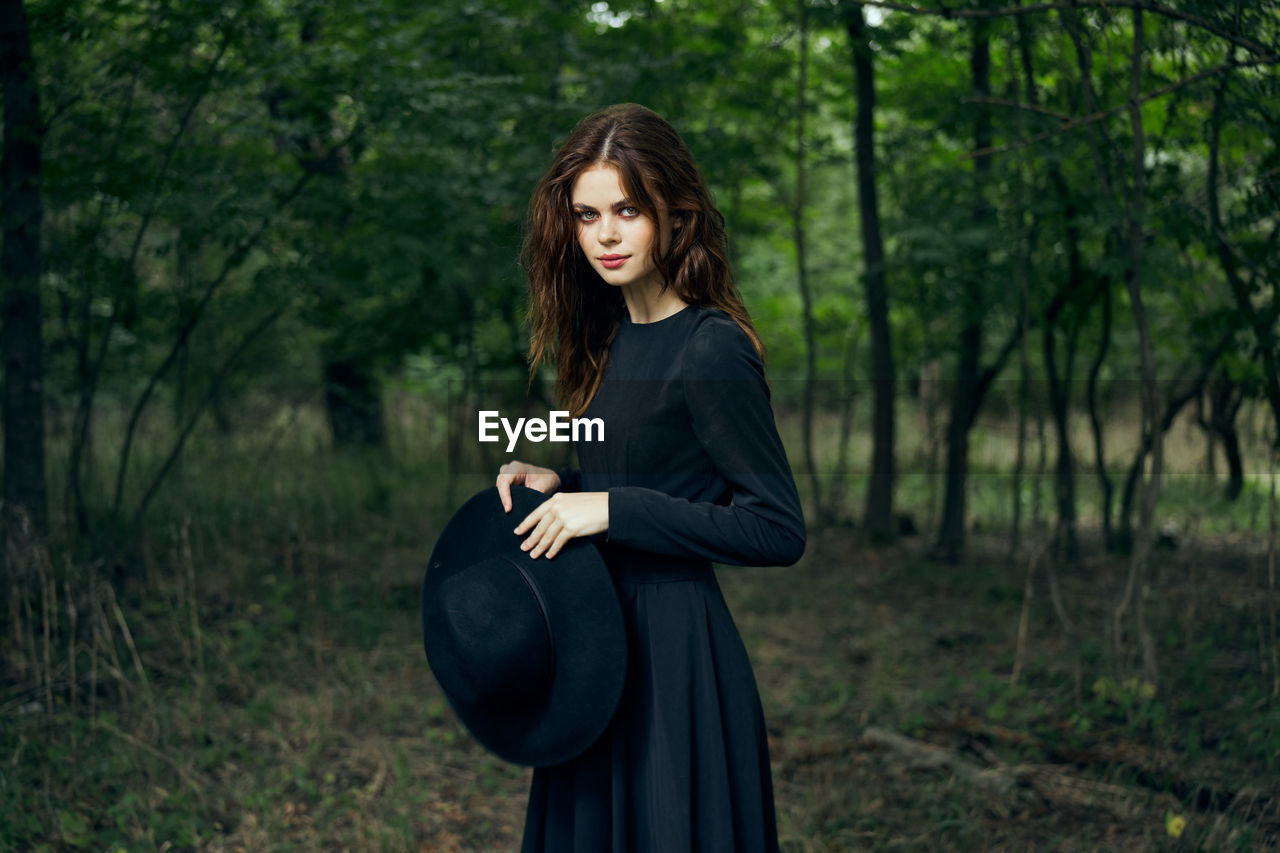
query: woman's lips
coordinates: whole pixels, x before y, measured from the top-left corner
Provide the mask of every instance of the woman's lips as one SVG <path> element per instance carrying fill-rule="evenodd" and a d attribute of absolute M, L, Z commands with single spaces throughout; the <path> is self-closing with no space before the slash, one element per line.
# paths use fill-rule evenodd
<path fill-rule="evenodd" d="M 602 265 L 607 269 L 617 269 L 623 265 L 629 256 L 619 255 L 605 255 L 598 258 Z"/>

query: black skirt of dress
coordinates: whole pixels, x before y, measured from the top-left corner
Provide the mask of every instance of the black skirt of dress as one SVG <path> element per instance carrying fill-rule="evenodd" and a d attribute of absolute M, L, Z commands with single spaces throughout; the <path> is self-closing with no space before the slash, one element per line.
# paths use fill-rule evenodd
<path fill-rule="evenodd" d="M 535 769 L 521 853 L 704 853 L 724 851 L 759 853 L 778 850 L 767 742 L 761 705 L 749 659 L 710 566 L 692 573 L 655 569 L 640 574 L 614 573 L 630 636 L 628 678 L 618 713 L 600 740 L 585 753 L 564 765 Z"/>

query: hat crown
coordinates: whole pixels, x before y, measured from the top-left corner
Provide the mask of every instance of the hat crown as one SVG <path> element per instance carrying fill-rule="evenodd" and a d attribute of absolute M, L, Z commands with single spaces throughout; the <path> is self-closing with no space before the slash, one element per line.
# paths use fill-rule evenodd
<path fill-rule="evenodd" d="M 485 705 L 515 701 L 528 702 L 547 692 L 554 676 L 554 654 L 546 607 L 536 584 L 519 564 L 503 557 L 492 557 L 470 566 L 445 581 L 440 587 L 440 604 L 444 619 L 447 652 L 460 665 L 448 668 L 450 684 L 444 685 L 448 691 L 470 704 Z"/>
<path fill-rule="evenodd" d="M 422 582 L 421 605 L 424 650 L 435 678 L 458 718 L 482 744 L 507 761 L 536 766 L 554 766 L 582 752 L 601 736 L 619 704 L 627 666 L 626 631 L 617 593 L 608 568 L 595 546 L 584 538 L 570 540 L 554 559 L 531 557 L 512 530 L 513 521 L 527 516 L 548 496 L 519 484 L 511 486 L 509 506 L 494 486 L 475 494 L 453 514 L 435 544 Z"/>

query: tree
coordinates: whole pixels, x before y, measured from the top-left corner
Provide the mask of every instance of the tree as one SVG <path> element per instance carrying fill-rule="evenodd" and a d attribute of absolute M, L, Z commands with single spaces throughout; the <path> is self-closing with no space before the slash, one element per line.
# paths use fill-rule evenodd
<path fill-rule="evenodd" d="M 891 328 L 889 320 L 887 274 L 876 183 L 875 132 L 875 70 L 869 35 L 861 6 L 854 5 L 848 12 L 847 25 L 854 65 L 857 107 L 854 136 L 860 219 L 864 256 L 864 291 L 871 331 L 872 365 L 874 396 L 872 466 L 866 501 L 865 522 L 872 540 L 885 541 L 893 538 L 894 439 L 895 435 L 894 413 L 896 386 Z"/>
<path fill-rule="evenodd" d="M 21 0 L 0 1 L 0 82 L 3 86 L 3 149 L 0 159 L 0 283 L 2 290 L 2 321 L 0 325 L 0 354 L 3 358 L 3 414 L 4 434 L 3 534 L 9 543 L 43 539 L 47 532 L 44 433 L 43 309 L 40 289 L 42 204 L 41 169 L 43 134 L 38 90 L 25 8 Z"/>
<path fill-rule="evenodd" d="M 961 309 L 961 327 L 947 432 L 947 463 L 943 515 L 936 546 L 937 555 L 953 561 L 959 557 L 965 538 L 969 434 L 981 402 L 982 319 L 984 312 L 981 287 L 987 273 L 985 243 L 974 242 L 967 259 Z M 981 225 L 990 223 L 994 214 L 984 196 L 991 170 L 992 119 L 987 106 L 978 106 L 973 113 L 973 144 L 978 154 L 974 159 L 973 197 L 970 201 L 974 223 Z M 976 18 L 971 24 L 971 47 L 969 63 L 973 90 L 977 99 L 989 98 L 991 90 L 990 21 Z"/>
<path fill-rule="evenodd" d="M 1139 340 L 1142 393 L 1142 430 L 1152 437 L 1152 462 L 1150 476 L 1144 488 L 1138 534 L 1124 591 L 1113 615 L 1113 639 L 1118 648 L 1123 648 L 1122 622 L 1144 577 L 1154 536 L 1154 519 L 1163 469 L 1163 429 L 1157 424 L 1158 400 L 1152 339 L 1142 292 L 1145 240 L 1144 230 L 1146 171 L 1145 129 L 1141 112 L 1141 81 L 1145 50 L 1143 13 L 1139 7 L 1133 10 L 1132 50 L 1128 102 L 1130 124 L 1133 138 L 1131 192 L 1129 201 L 1127 286 Z M 1143 596 L 1138 595 L 1135 607 L 1137 633 L 1143 653 L 1143 672 L 1152 685 L 1156 680 L 1156 659 L 1153 641 L 1146 629 Z"/>

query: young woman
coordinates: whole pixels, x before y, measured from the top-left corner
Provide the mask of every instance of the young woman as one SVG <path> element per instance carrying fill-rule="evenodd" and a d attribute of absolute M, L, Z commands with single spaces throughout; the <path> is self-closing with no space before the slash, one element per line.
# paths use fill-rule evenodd
<path fill-rule="evenodd" d="M 513 482 L 554 494 L 514 527 L 531 557 L 552 559 L 572 537 L 594 536 L 615 581 L 628 628 L 629 661 L 622 703 L 604 735 L 586 752 L 565 764 L 534 770 L 522 851 L 663 853 L 778 850 L 765 722 L 750 662 L 715 579 L 711 563 L 790 566 L 804 551 L 805 527 L 796 488 L 774 421 L 759 340 L 729 270 L 723 221 L 685 144 L 667 121 L 641 106 L 626 103 L 592 114 L 575 128 L 534 192 L 522 260 L 530 282 L 531 370 L 554 359 L 557 396 L 574 415 L 603 419 L 606 440 L 578 443 L 579 470 L 543 468 L 516 461 L 502 466 L 496 483 L 508 512 Z"/>

